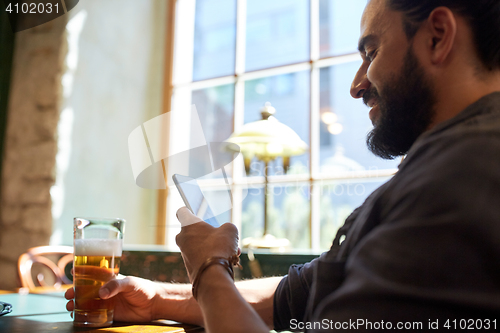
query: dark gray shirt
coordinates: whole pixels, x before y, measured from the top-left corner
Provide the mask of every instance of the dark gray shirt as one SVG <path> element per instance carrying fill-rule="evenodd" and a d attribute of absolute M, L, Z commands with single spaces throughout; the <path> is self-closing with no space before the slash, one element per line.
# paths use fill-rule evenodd
<path fill-rule="evenodd" d="M 370 195 L 362 205 L 352 213 L 338 233 L 330 250 L 308 264 L 292 266 L 276 290 L 274 300 L 274 323 L 277 330 L 299 328 L 300 321 L 305 325 L 317 325 L 313 332 L 329 331 L 343 323 L 343 329 L 375 330 L 374 325 L 390 322 L 394 331 L 398 322 L 422 322 L 422 330 L 426 330 L 438 320 L 439 329 L 444 331 L 447 319 L 450 331 L 456 331 L 460 320 L 475 318 L 497 320 L 496 328 L 500 328 L 500 91 L 486 96 L 468 107 L 455 117 L 422 134 L 414 144 L 394 177 Z M 360 320 L 365 321 L 363 326 L 352 326 L 353 320 L 362 325 Z M 339 240 L 344 233 L 347 239 L 340 245 Z"/>

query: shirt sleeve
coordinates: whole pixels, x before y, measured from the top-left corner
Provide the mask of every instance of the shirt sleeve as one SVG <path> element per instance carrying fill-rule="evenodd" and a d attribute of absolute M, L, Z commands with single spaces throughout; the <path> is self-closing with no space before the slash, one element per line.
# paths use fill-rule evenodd
<path fill-rule="evenodd" d="M 314 267 L 318 259 L 315 259 L 308 263 L 299 265 L 292 265 L 289 269 L 288 274 L 282 279 L 277 288 L 274 295 L 274 303 L 273 307 L 274 319 L 274 329 L 278 331 L 290 329 L 290 319 L 296 319 L 301 321 L 304 318 L 306 310 L 307 302 L 313 278 Z"/>

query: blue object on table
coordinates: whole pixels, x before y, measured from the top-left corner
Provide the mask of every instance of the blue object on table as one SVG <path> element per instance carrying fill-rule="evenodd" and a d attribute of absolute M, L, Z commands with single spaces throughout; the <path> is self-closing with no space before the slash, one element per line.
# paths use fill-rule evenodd
<path fill-rule="evenodd" d="M 12 305 L 12 315 L 17 316 L 27 316 L 53 314 L 64 314 L 70 320 L 69 312 L 66 309 L 67 300 L 61 297 L 56 297 L 33 294 L 26 294 L 26 295 L 11 293 L 13 294 L 5 294 L 1 295 L 3 301 L 7 302 Z"/>
<path fill-rule="evenodd" d="M 2 302 L 0 300 L 0 316 L 2 316 L 4 315 L 12 312 L 12 305 L 8 303 Z"/>

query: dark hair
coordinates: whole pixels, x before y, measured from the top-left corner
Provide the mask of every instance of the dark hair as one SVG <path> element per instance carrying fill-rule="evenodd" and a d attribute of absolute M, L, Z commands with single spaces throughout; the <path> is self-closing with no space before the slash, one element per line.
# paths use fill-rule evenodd
<path fill-rule="evenodd" d="M 483 66 L 488 70 L 500 69 L 500 0 L 387 0 L 389 7 L 394 10 L 403 12 L 405 17 L 403 23 L 405 32 L 409 40 L 412 39 L 415 35 L 421 23 L 426 20 L 434 9 L 441 6 L 447 7 L 451 10 L 467 19 L 470 25 L 479 58 Z"/>

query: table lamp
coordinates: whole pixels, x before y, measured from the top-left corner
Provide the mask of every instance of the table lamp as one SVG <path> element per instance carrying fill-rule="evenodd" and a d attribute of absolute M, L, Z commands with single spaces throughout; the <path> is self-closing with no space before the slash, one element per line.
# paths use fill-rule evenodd
<path fill-rule="evenodd" d="M 282 156 L 284 172 L 286 173 L 290 166 L 290 157 L 302 154 L 307 151 L 308 147 L 306 143 L 291 128 L 280 122 L 274 116 L 276 109 L 272 107 L 270 102 L 266 102 L 264 107 L 260 110 L 263 119 L 246 124 L 238 131 L 233 133 L 226 141 L 235 144 L 239 147 L 244 159 L 246 173 L 249 174 L 250 170 L 250 163 L 254 157 L 263 162 L 264 166 L 264 228 L 263 237 L 260 239 L 251 240 L 249 244 L 243 244 L 243 246 L 252 247 L 269 248 L 282 247 L 289 244 L 286 239 L 277 239 L 268 234 L 268 218 L 267 214 L 268 198 L 268 164 L 277 158 Z M 228 145 L 229 149 L 233 145 Z"/>

